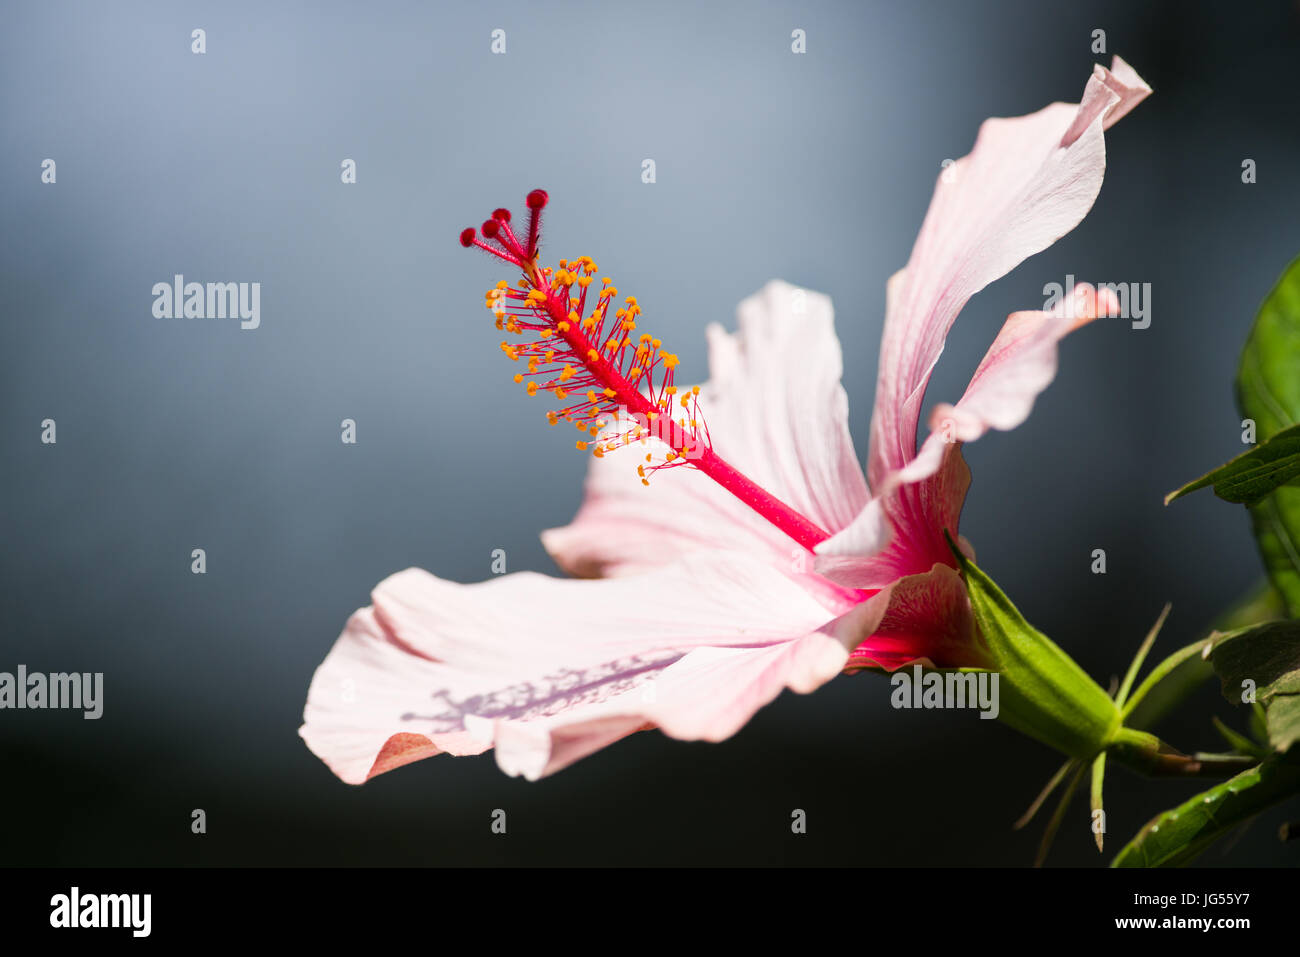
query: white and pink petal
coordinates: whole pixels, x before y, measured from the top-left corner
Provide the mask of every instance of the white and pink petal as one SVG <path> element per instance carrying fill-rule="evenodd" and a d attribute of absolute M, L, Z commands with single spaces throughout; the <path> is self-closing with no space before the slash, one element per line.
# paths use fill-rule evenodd
<path fill-rule="evenodd" d="M 473 754 L 497 744 L 502 766 L 531 776 L 552 770 L 652 721 L 681 736 L 724 737 L 786 685 L 806 690 L 834 676 L 865 632 L 836 629 L 835 621 L 854 609 L 857 597 L 809 576 L 793 577 L 748 554 L 711 552 L 645 574 L 597 581 L 568 581 L 524 572 L 473 585 L 448 582 L 416 568 L 386 578 L 372 593 L 373 605 L 356 612 L 312 680 L 301 733 L 311 749 L 345 781 L 358 784 L 385 770 L 438 753 Z M 535 761 L 540 735 L 550 742 L 544 763 Z M 648 701 L 641 687 L 653 679 L 658 694 Z"/>

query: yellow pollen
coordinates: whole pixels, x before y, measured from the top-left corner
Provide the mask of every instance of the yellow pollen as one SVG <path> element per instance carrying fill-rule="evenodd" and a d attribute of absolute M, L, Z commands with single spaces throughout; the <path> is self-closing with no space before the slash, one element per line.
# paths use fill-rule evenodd
<path fill-rule="evenodd" d="M 585 441 L 576 441 L 576 448 L 580 451 L 586 451 L 589 443 Z"/>
<path fill-rule="evenodd" d="M 560 382 L 566 382 L 576 374 L 573 368 L 570 364 L 566 364 L 561 372 L 560 377 Z"/>
<path fill-rule="evenodd" d="M 534 381 L 530 381 L 527 385 L 526 389 L 528 396 L 536 396 L 538 389 L 538 384 Z"/>

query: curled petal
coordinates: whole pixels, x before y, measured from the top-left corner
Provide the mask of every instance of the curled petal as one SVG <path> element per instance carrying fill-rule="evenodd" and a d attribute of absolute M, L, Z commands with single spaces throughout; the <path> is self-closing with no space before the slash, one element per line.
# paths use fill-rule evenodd
<path fill-rule="evenodd" d="M 942 403 L 933 408 L 930 418 L 931 433 L 915 459 L 895 475 L 894 482 L 918 482 L 939 470 L 946 448 L 956 442 L 973 442 L 991 428 L 1008 432 L 1027 420 L 1037 396 L 1054 380 L 1058 362 L 1058 344 L 1064 336 L 1101 315 L 1116 314 L 1119 305 L 1113 291 L 1103 288 L 1099 293 L 1087 284 L 1078 286 L 1072 299 L 1061 303 L 1051 312 L 1026 311 L 1011 314 L 977 369 L 965 393 L 955 406 Z"/>
<path fill-rule="evenodd" d="M 891 473 L 904 468 L 914 455 L 920 408 L 926 385 L 954 320 L 971 296 L 1074 228 L 1089 211 L 1100 189 L 1105 169 L 1104 130 L 1140 102 L 1151 90 L 1126 63 L 1116 57 L 1111 71 L 1097 66 L 1078 105 L 1056 103 L 1026 117 L 988 119 L 981 128 L 973 151 L 943 172 L 905 271 L 891 280 L 873 421 L 868 476 L 877 495 Z"/>

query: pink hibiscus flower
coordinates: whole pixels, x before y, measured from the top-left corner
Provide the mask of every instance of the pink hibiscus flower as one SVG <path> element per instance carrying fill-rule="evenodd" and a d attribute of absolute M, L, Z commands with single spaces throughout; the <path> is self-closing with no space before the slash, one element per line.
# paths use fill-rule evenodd
<path fill-rule="evenodd" d="M 619 309 L 609 280 L 593 288 L 596 265 L 585 257 L 551 271 L 537 265 L 538 224 L 546 193 L 529 194 L 529 225 L 516 236 L 506 209 L 461 237 L 521 269 L 518 289 L 502 283 L 486 299 L 499 327 L 521 341 L 501 345 L 530 396 L 544 391 L 567 405 L 547 417 L 582 430 L 577 447 L 593 454 L 584 503 L 572 524 L 543 533 L 545 546 L 566 571 L 592 580 L 561 580 L 526 572 L 466 586 L 411 568 L 383 580 L 353 616 L 312 680 L 300 735 L 340 778 L 353 784 L 434 753 L 475 754 L 494 746 L 501 769 L 534 780 L 639 730 L 654 727 L 675 738 L 718 741 L 731 735 L 785 688 L 808 693 L 845 670 L 926 662 L 938 667 L 988 667 L 989 660 L 943 532 L 956 533 L 969 478 L 959 447 L 988 431 L 1018 426 L 1055 373 L 1059 339 L 1116 303 L 1085 288 L 1051 312 L 1018 312 L 1009 317 L 958 403 L 934 408 L 926 441 L 916 449 L 925 387 L 956 315 L 972 295 L 1078 225 L 1101 188 L 1105 163 L 1104 131 L 1151 92 L 1134 70 L 1117 57 L 1110 70 L 1097 66 L 1079 104 L 1055 103 L 1029 116 L 985 121 L 972 151 L 942 175 L 908 264 L 890 280 L 866 475 L 853 448 L 829 299 L 776 281 L 740 304 L 737 334 L 709 327 L 710 380 L 700 388 L 678 390 L 672 376 L 678 359 L 647 333 L 632 336 L 640 310 L 633 296 Z"/>

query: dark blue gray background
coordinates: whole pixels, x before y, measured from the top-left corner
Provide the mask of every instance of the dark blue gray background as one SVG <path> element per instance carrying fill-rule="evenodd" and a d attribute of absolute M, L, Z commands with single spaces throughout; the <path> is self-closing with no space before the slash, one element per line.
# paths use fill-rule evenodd
<path fill-rule="evenodd" d="M 825 291 L 835 299 L 857 445 L 865 452 L 887 276 L 905 262 L 942 160 L 968 152 L 980 121 L 1078 98 L 1094 60 L 1125 55 L 1157 92 L 1108 136 L 1109 172 L 1098 204 L 1080 229 L 971 301 L 948 344 L 929 398 L 955 399 L 1007 312 L 1041 305 L 1043 284 L 1065 278 L 1153 284 L 1152 328 L 1102 321 L 1065 343 L 1061 374 L 1025 426 L 967 448 L 975 480 L 962 525 L 984 564 L 1033 620 L 1103 680 L 1123 667 L 1165 600 L 1175 603 L 1163 647 L 1184 643 L 1261 574 L 1243 511 L 1202 495 L 1165 510 L 1162 493 L 1240 450 L 1230 379 L 1255 306 L 1300 245 L 1296 10 L 1288 3 L 1026 3 L 31 3 L 0 13 L 3 328 L 0 332 L 0 669 L 105 671 L 105 717 L 94 723 L 68 713 L 1 713 L 3 863 L 708 863 L 1025 864 L 1038 837 L 1008 828 L 1058 762 L 1045 748 L 967 714 L 894 712 L 878 677 L 840 678 L 812 697 L 785 696 L 725 745 L 684 744 L 643 733 L 538 785 L 503 777 L 490 757 L 425 761 L 354 790 L 338 783 L 296 737 L 308 680 L 347 617 L 379 579 L 413 563 L 462 582 L 486 577 L 492 548 L 506 548 L 511 570 L 554 570 L 536 536 L 576 511 L 585 461 L 544 427 L 528 427 L 479 297 L 502 273 L 456 244 L 456 231 L 539 185 L 551 190 L 547 258 L 588 254 L 642 302 L 653 329 L 682 354 L 687 379 L 704 375 L 703 328 L 773 276 Z M 196 281 L 261 281 L 262 327 L 151 317 L 151 286 L 179 272 Z M 1112 842 L 1188 792 L 1186 785 L 1141 782 L 1119 771 L 1109 785 Z M 1279 863 L 1295 858 L 1274 840 L 1275 814 L 1206 862 Z M 1066 825 L 1054 861 L 1096 863 L 1082 802 Z M 1213 746 L 1208 686 L 1188 722 L 1163 729 L 1184 748 Z M 509 811 L 509 835 L 489 834 L 491 809 Z M 190 809 L 207 810 L 209 834 L 190 835 Z M 44 417 L 58 420 L 58 445 L 39 444 Z M 358 445 L 339 443 L 342 418 L 358 421 Z M 789 834 L 794 807 L 808 811 L 809 834 Z M 507 30 L 508 54 L 490 55 L 489 32 Z M 207 549 L 207 575 L 189 573 L 193 547 Z M 339 184 L 342 159 L 357 160 L 358 184 Z M 1088 572 L 1096 547 L 1109 552 L 1108 575 Z M 57 160 L 58 185 L 40 184 L 43 158 Z M 1089 52 L 1094 28 L 1107 30 L 1108 56 Z M 1242 159 L 1258 161 L 1258 184 L 1240 183 Z M 807 30 L 807 54 L 789 52 L 793 28 Z M 189 52 L 194 27 L 207 30 L 207 54 Z M 645 157 L 656 159 L 658 183 L 640 182 Z"/>

